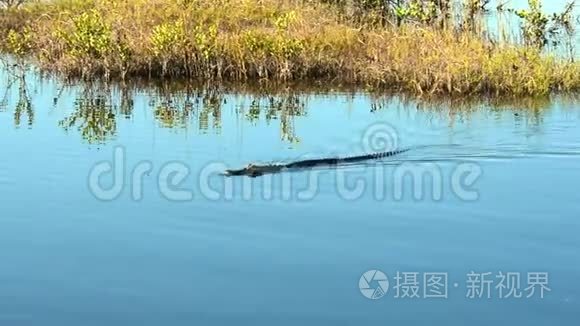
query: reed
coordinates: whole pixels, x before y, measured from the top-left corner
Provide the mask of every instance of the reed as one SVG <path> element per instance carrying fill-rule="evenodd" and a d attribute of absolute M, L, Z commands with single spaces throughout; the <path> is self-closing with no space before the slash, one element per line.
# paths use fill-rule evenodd
<path fill-rule="evenodd" d="M 536 11 L 518 12 L 524 23 L 524 36 L 529 34 L 525 42 L 499 42 L 486 36 L 478 22 L 487 5 L 485 0 L 461 0 L 459 12 L 453 11 L 452 1 L 292 0 L 55 0 L 29 3 L 0 11 L 0 35 L 2 51 L 24 59 L 34 60 L 43 69 L 74 77 L 124 79 L 134 77 L 210 80 L 214 82 L 260 80 L 279 82 L 298 81 L 319 81 L 403 90 L 425 95 L 541 95 L 556 91 L 577 91 L 580 87 L 580 65 L 572 60 L 544 51 L 544 40 L 551 36 L 548 23 L 539 29 L 532 28 Z M 571 21 L 561 14 L 559 23 L 563 26 Z M 538 37 L 538 31 L 546 31 L 545 35 Z"/>

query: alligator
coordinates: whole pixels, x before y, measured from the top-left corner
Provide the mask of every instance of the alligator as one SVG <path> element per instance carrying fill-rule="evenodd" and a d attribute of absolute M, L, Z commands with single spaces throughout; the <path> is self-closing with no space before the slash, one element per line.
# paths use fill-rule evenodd
<path fill-rule="evenodd" d="M 356 156 L 329 158 L 302 160 L 288 163 L 280 163 L 260 165 L 256 164 L 249 164 L 245 167 L 240 169 L 227 169 L 223 174 L 227 176 L 240 176 L 257 177 L 266 174 L 272 174 L 281 172 L 287 170 L 311 168 L 318 166 L 332 166 L 347 163 L 359 162 L 389 157 L 409 151 L 411 149 L 402 149 L 400 150 L 396 150 L 384 152 L 374 153 Z"/>

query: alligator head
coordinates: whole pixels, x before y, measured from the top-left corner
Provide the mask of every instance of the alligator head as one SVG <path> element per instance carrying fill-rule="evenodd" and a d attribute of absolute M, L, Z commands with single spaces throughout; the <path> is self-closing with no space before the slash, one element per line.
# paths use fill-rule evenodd
<path fill-rule="evenodd" d="M 260 168 L 259 166 L 252 164 L 248 164 L 245 168 L 239 169 L 229 169 L 225 170 L 224 174 L 227 176 L 243 176 L 243 175 L 251 177 L 255 177 L 263 175 L 264 173 Z"/>

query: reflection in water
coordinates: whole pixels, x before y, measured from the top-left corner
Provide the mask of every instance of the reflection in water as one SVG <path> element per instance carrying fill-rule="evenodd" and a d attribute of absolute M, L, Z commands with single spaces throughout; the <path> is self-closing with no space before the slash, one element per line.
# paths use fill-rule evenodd
<path fill-rule="evenodd" d="M 294 117 L 302 117 L 306 115 L 306 96 L 301 97 L 300 95 L 291 93 L 279 96 L 258 96 L 253 98 L 250 104 L 246 109 L 243 105 L 239 109 L 244 115 L 246 119 L 252 122 L 256 122 L 263 118 L 268 124 L 273 120 L 280 120 L 280 127 L 281 139 L 288 142 L 293 143 L 299 142 L 299 138 L 296 136 L 294 126 Z"/>
<path fill-rule="evenodd" d="M 147 93 L 149 106 L 152 109 L 154 116 L 160 127 L 164 128 L 179 129 L 188 129 L 196 120 L 197 122 L 199 131 L 206 132 L 213 129 L 217 134 L 221 129 L 221 116 L 222 104 L 225 103 L 225 93 L 216 88 L 209 87 L 203 88 L 196 88 L 189 85 L 182 85 L 178 83 L 167 83 L 159 85 L 134 86 L 135 89 L 144 89 L 149 91 L 142 93 Z"/>
<path fill-rule="evenodd" d="M 167 100 L 160 103 L 159 105 L 155 107 L 154 112 L 155 117 L 158 121 L 162 127 L 169 128 L 183 127 L 186 128 L 189 123 L 190 118 L 192 113 L 192 105 L 188 102 L 184 103 L 182 107 L 175 104 L 171 100 Z"/>
<path fill-rule="evenodd" d="M 68 132 L 72 129 L 77 129 L 80 133 L 82 138 L 89 143 L 104 143 L 116 135 L 117 127 L 117 117 L 131 118 L 133 113 L 134 101 L 132 97 L 132 92 L 123 86 L 120 87 L 116 96 L 111 95 L 107 88 L 93 87 L 89 85 L 82 91 L 78 94 L 74 104 L 74 113 L 59 121 L 59 125 Z"/>
<path fill-rule="evenodd" d="M 354 103 L 360 95 L 370 98 L 369 110 L 377 114 L 385 110 L 396 110 L 407 111 L 412 108 L 423 111 L 426 115 L 447 121 L 451 127 L 457 123 L 471 120 L 479 112 L 497 113 L 498 117 L 505 110 L 513 111 L 516 122 L 536 128 L 542 124 L 543 114 L 553 103 L 550 97 L 520 99 L 464 99 L 418 99 L 412 96 L 369 93 L 357 93 L 350 89 L 331 90 L 306 88 L 298 86 L 290 88 L 269 88 L 241 85 L 231 88 L 224 86 L 200 87 L 175 83 L 157 85 L 139 84 L 113 86 L 94 83 L 78 87 L 69 85 L 58 87 L 54 99 L 55 110 L 59 111 L 56 105 L 64 91 L 75 94 L 74 111 L 58 121 L 59 125 L 66 131 L 78 131 L 83 140 L 89 143 L 105 143 L 116 137 L 118 119 L 132 119 L 136 101 L 147 101 L 156 121 L 160 127 L 178 131 L 193 128 L 203 133 L 211 132 L 220 133 L 222 129 L 222 110 L 232 107 L 234 115 L 252 124 L 279 124 L 280 139 L 288 143 L 300 142 L 300 135 L 296 135 L 295 122 L 297 118 L 306 117 L 308 110 L 308 99 L 314 95 Z M 27 70 L 17 67 L 12 67 L 3 74 L 7 78 L 0 94 L 4 94 L 0 101 L 0 112 L 13 110 L 14 126 L 19 127 L 25 119 L 28 126 L 32 127 L 34 123 L 34 112 L 27 86 Z M 565 108 L 567 103 L 578 103 L 575 95 L 558 97 L 560 106 Z"/>
<path fill-rule="evenodd" d="M 124 118 L 128 119 L 132 117 L 134 105 L 134 101 L 132 97 L 132 92 L 131 92 L 127 89 L 128 88 L 124 86 L 120 88 L 120 101 L 119 112 Z"/>
<path fill-rule="evenodd" d="M 198 100 L 189 90 L 179 93 L 173 93 L 164 87 L 163 89 L 159 91 L 150 99 L 149 104 L 153 109 L 154 115 L 161 127 L 168 128 L 187 128 L 194 113 L 194 97 L 197 104 Z"/>
<path fill-rule="evenodd" d="M 186 129 L 196 121 L 198 130 L 204 133 L 209 131 L 220 132 L 222 127 L 222 112 L 224 105 L 228 104 L 228 97 L 232 92 L 214 87 L 202 88 L 192 90 L 188 85 L 185 91 L 161 87 L 150 97 L 149 104 L 152 108 L 156 119 L 162 128 Z M 304 116 L 306 111 L 305 96 L 292 93 L 283 93 L 275 95 L 248 93 L 247 96 L 251 99 L 247 105 L 243 100 L 235 104 L 237 114 L 253 124 L 263 120 L 268 124 L 275 120 L 280 120 L 281 139 L 288 142 L 298 142 L 298 137 L 294 134 L 293 118 Z"/>
<path fill-rule="evenodd" d="M 223 106 L 228 104 L 228 91 L 213 87 L 203 89 L 181 91 L 164 87 L 151 96 L 149 103 L 153 110 L 155 118 L 162 128 L 186 129 L 197 121 L 198 131 L 205 132 L 212 131 L 219 133 L 222 127 L 222 114 Z M 274 95 L 261 95 L 249 94 L 250 102 L 246 105 L 243 100 L 235 104 L 237 114 L 253 124 L 263 120 L 268 124 L 275 120 L 280 120 L 281 139 L 288 142 L 298 142 L 298 137 L 294 134 L 293 118 L 304 116 L 306 111 L 305 97 L 293 93 L 283 94 Z"/>
<path fill-rule="evenodd" d="M 228 103 L 227 96 L 232 92 L 213 88 L 205 88 L 195 89 L 188 86 L 183 90 L 162 86 L 147 94 L 149 105 L 159 126 L 176 130 L 187 129 L 196 124 L 199 131 L 205 133 L 210 131 L 220 133 L 222 126 L 222 110 L 224 105 Z M 115 136 L 116 130 L 116 119 L 120 116 L 131 119 L 134 103 L 134 94 L 140 91 L 136 88 L 132 90 L 125 86 L 119 88 L 118 95 L 113 91 L 109 91 L 108 87 L 89 85 L 82 90 L 78 92 L 74 112 L 59 123 L 65 130 L 77 129 L 81 134 L 82 138 L 90 143 L 103 143 Z M 294 126 L 294 117 L 306 116 L 305 96 L 293 93 L 283 93 L 278 95 L 249 94 L 250 104 L 246 106 L 243 101 L 235 105 L 237 114 L 253 124 L 263 120 L 268 124 L 275 120 L 279 120 L 280 126 L 281 139 L 291 143 L 297 142 L 299 138 L 295 135 Z"/>
<path fill-rule="evenodd" d="M 376 97 L 372 97 L 371 104 L 371 112 L 397 108 L 401 108 L 405 110 L 412 107 L 417 109 L 432 117 L 442 118 L 447 121 L 449 126 L 452 127 L 459 122 L 468 122 L 472 120 L 476 113 L 484 111 L 492 114 L 496 113 L 499 119 L 500 114 L 505 111 L 509 111 L 513 113 L 517 121 L 522 122 L 529 126 L 538 127 L 543 123 L 543 114 L 552 107 L 554 103 L 554 99 L 548 96 L 528 98 L 472 98 L 450 99 L 433 98 L 421 99 L 399 95 L 400 96 Z M 558 96 L 558 101 L 560 106 L 565 109 L 570 103 L 569 107 L 574 108 L 576 103 L 579 102 L 578 95 L 572 94 Z"/>
<path fill-rule="evenodd" d="M 14 125 L 16 128 L 21 127 L 23 116 L 26 116 L 28 127 L 32 127 L 34 120 L 34 110 L 30 98 L 28 94 L 25 70 L 23 67 L 15 65 L 10 70 L 10 74 L 5 74 L 8 76 L 7 85 L 3 96 L 0 100 L 0 111 L 6 111 L 9 104 L 9 98 L 14 85 L 18 86 L 17 92 L 18 96 L 14 108 Z"/>
<path fill-rule="evenodd" d="M 59 122 L 59 125 L 67 131 L 74 129 L 79 131 L 83 139 L 90 143 L 103 143 L 112 138 L 116 132 L 116 113 L 109 97 L 102 94 L 95 94 L 92 92 L 88 91 L 75 99 L 75 109 L 72 114 Z"/>
<path fill-rule="evenodd" d="M 210 116 L 212 123 L 213 129 L 217 131 L 221 130 L 221 115 L 222 103 L 225 102 L 224 95 L 212 90 L 208 92 L 198 95 L 196 102 L 197 107 L 199 111 L 199 129 L 202 131 L 206 131 L 209 129 L 210 121 Z M 201 109 L 199 109 L 199 103 L 201 102 Z"/>
<path fill-rule="evenodd" d="M 23 74 L 19 76 L 18 99 L 14 113 L 14 125 L 18 128 L 21 124 L 21 119 L 24 113 L 27 117 L 27 123 L 29 127 L 32 127 L 34 120 L 34 111 L 32 107 L 31 101 L 28 95 L 26 82 L 25 75 Z"/>

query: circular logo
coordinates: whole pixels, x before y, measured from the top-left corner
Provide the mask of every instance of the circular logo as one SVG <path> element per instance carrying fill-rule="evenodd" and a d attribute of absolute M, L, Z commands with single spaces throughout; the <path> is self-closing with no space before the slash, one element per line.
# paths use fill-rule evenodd
<path fill-rule="evenodd" d="M 362 141 L 363 150 L 367 152 L 384 152 L 388 151 L 397 150 L 399 145 L 399 140 L 398 133 L 394 127 L 389 124 L 385 122 L 380 122 L 372 125 L 365 130 Z"/>
<path fill-rule="evenodd" d="M 369 270 L 362 275 L 359 280 L 359 288 L 363 296 L 367 298 L 372 300 L 376 300 L 381 298 L 387 293 L 389 286 L 389 282 L 386 274 L 379 270 Z"/>

